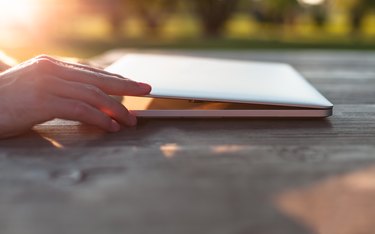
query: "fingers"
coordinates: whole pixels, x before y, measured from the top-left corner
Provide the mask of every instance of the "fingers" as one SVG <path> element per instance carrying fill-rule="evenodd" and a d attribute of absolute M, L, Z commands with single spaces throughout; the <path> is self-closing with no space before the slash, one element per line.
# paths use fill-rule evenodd
<path fill-rule="evenodd" d="M 101 69 L 99 69 L 85 65 L 76 63 L 72 63 L 55 59 L 55 58 L 45 55 L 41 55 L 35 58 L 38 59 L 49 59 L 59 65 L 73 68 L 84 69 L 90 71 L 104 74 L 109 75 L 115 76 L 122 79 L 125 78 L 117 74 L 111 73 Z"/>
<path fill-rule="evenodd" d="M 70 64 L 58 62 L 50 58 L 42 57 L 36 59 L 37 66 L 44 71 L 46 71 L 50 74 L 56 76 L 65 80 L 89 84 L 97 87 L 106 93 L 112 95 L 118 95 L 122 96 L 129 95 L 133 96 L 144 95 L 149 94 L 151 90 L 151 86 L 147 84 L 141 83 L 136 82 L 126 78 L 103 71 L 99 72 L 95 69 L 89 69 L 85 66 L 78 66 Z"/>
<path fill-rule="evenodd" d="M 47 111 L 51 119 L 56 118 L 79 121 L 88 124 L 97 126 L 107 131 L 112 132 L 116 132 L 120 130 L 120 125 L 114 120 L 102 112 L 87 104 L 81 101 L 63 98 L 55 96 L 51 96 L 49 101 L 46 107 L 46 111 Z"/>
<path fill-rule="evenodd" d="M 36 124 L 55 118 L 59 118 L 78 121 L 97 126 L 111 132 L 115 132 L 120 130 L 120 124 L 131 125 L 136 125 L 136 118 L 123 106 L 108 96 L 108 94 L 121 95 L 141 95 L 148 94 L 152 88 L 149 85 L 138 83 L 114 74 L 84 66 L 60 62 L 56 60 L 46 57 L 40 57 L 33 60 L 30 60 L 9 69 L 1 74 L 2 90 L 9 95 L 4 97 L 2 109 L 9 110 L 7 114 L 9 118 L 5 121 L 7 126 L 12 126 L 11 129 L 27 129 Z"/>
<path fill-rule="evenodd" d="M 84 84 L 76 82 L 66 81 L 58 78 L 52 77 L 48 77 L 47 80 L 49 89 L 48 92 L 57 96 L 70 99 L 77 100 L 81 101 L 94 107 L 98 109 L 114 119 L 120 123 L 125 125 L 132 126 L 136 125 L 136 117 L 130 114 L 128 110 L 120 103 L 115 100 L 106 94 L 101 90 L 95 86 L 91 85 Z"/>

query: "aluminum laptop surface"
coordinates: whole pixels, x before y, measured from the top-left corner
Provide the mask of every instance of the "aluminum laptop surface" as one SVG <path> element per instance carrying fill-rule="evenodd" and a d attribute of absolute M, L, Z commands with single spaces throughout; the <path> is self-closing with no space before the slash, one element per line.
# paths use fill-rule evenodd
<path fill-rule="evenodd" d="M 253 62 L 230 60 L 224 60 L 165 55 L 135 54 L 128 54 L 111 65 L 106 70 L 140 82 L 150 83 L 153 88 L 148 98 L 134 97 L 125 97 L 124 104 L 139 116 L 152 117 L 261 117 L 325 117 L 331 115 L 333 105 L 313 87 L 296 71 L 289 64 L 275 63 Z"/>

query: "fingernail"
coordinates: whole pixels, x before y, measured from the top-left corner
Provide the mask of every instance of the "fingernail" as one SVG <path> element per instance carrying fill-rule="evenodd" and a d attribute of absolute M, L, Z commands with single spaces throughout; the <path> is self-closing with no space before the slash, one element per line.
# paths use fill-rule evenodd
<path fill-rule="evenodd" d="M 120 123 L 118 123 L 114 120 L 112 120 L 110 130 L 112 132 L 118 132 L 121 128 L 122 127 L 118 124 Z"/>
<path fill-rule="evenodd" d="M 150 92 L 152 88 L 149 84 L 143 83 L 142 82 L 138 82 L 139 87 L 140 87 L 144 90 L 148 92 Z"/>

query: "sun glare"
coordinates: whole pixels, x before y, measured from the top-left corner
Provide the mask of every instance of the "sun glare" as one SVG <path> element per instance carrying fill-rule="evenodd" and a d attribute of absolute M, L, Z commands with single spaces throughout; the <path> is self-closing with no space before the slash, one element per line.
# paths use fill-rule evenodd
<path fill-rule="evenodd" d="M 312 5 L 317 5 L 321 4 L 326 0 L 298 0 L 301 2 L 305 4 Z"/>
<path fill-rule="evenodd" d="M 37 0 L 1 0 L 0 3 L 0 27 L 8 27 L 21 24 L 26 25 L 33 22 L 36 11 L 37 5 Z"/>
<path fill-rule="evenodd" d="M 42 0 L 0 0 L 0 43 L 2 48 L 8 48 L 19 47 L 25 44 L 27 44 L 31 36 L 30 32 L 32 32 L 36 25 L 38 18 L 38 13 L 40 13 L 40 9 L 42 6 Z"/>

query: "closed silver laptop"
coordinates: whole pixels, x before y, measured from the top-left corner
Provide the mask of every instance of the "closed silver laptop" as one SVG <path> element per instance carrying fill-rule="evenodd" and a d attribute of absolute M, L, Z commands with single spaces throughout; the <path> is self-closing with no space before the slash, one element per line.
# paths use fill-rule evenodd
<path fill-rule="evenodd" d="M 118 74 L 136 81 L 148 83 L 152 86 L 152 92 L 146 97 L 125 97 L 123 102 L 126 107 L 140 117 L 326 117 L 332 115 L 333 104 L 324 97 L 293 68 L 287 64 L 213 59 L 166 55 L 144 54 L 129 54 L 115 62 L 105 70 Z"/>

